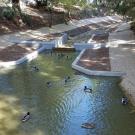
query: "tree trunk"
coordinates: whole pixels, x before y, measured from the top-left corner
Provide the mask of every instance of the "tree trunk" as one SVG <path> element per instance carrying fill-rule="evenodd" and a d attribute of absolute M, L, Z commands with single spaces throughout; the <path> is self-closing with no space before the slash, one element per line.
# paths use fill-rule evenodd
<path fill-rule="evenodd" d="M 53 27 L 52 26 L 53 21 L 52 23 L 53 20 L 52 13 L 52 9 L 49 9 L 50 15 L 49 27 Z"/>
<path fill-rule="evenodd" d="M 15 13 L 17 9 L 18 10 L 20 14 L 20 12 L 21 12 L 19 0 L 12 0 L 12 7 L 15 11 Z"/>
<path fill-rule="evenodd" d="M 72 10 L 68 9 L 68 17 L 71 21 L 72 18 L 71 15 L 71 11 Z"/>
<path fill-rule="evenodd" d="M 67 16 L 65 12 L 63 12 L 63 16 L 65 24 L 68 25 L 68 20 Z"/>
<path fill-rule="evenodd" d="M 47 8 L 48 4 L 48 0 L 45 0 L 45 5 Z"/>

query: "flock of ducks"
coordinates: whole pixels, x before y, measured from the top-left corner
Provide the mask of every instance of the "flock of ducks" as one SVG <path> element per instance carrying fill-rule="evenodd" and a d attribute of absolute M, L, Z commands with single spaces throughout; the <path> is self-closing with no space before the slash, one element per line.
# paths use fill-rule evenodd
<path fill-rule="evenodd" d="M 91 123 L 86 122 L 88 123 L 83 123 L 81 126 L 82 128 L 91 129 L 95 128 L 95 124 Z M 23 122 L 25 122 L 29 120 L 30 118 L 30 112 L 27 112 L 23 117 L 21 120 Z M 128 100 L 126 96 L 125 98 L 124 95 L 121 100 L 121 103 L 124 105 L 128 104 Z M 90 93 L 92 93 L 92 88 L 88 88 L 87 86 L 84 86 L 84 91 Z M 35 66 L 32 66 L 32 71 L 39 71 L 39 68 Z M 66 84 L 67 82 L 70 78 L 70 76 L 66 76 L 68 77 L 65 77 L 64 81 L 65 81 Z M 50 82 L 48 82 L 46 83 L 48 87 L 51 87 L 52 85 L 52 83 Z"/>

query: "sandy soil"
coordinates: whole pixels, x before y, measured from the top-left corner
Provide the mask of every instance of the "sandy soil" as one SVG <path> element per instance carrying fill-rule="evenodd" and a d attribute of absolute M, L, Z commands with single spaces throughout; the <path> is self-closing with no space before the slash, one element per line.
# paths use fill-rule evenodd
<path fill-rule="evenodd" d="M 17 60 L 21 58 L 27 54 L 33 51 L 35 51 L 30 47 L 23 47 L 19 45 L 11 45 L 13 46 L 8 46 L 7 48 L 0 50 L 0 61 L 4 61 L 5 62 L 9 61 L 13 61 Z"/>
<path fill-rule="evenodd" d="M 86 49 L 82 56 L 78 62 L 77 64 L 80 66 L 84 67 L 91 70 L 107 71 L 110 71 L 111 69 L 110 65 L 109 52 L 109 48 L 102 48 L 98 49 Z"/>

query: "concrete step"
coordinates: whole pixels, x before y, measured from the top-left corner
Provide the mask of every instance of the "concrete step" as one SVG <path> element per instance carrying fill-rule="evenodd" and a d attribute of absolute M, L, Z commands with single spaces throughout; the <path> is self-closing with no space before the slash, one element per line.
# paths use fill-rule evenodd
<path fill-rule="evenodd" d="M 63 52 L 74 52 L 75 50 L 75 48 L 71 47 L 62 47 L 64 48 L 61 47 L 59 48 L 53 48 L 53 51 L 61 52 L 65 51 Z"/>

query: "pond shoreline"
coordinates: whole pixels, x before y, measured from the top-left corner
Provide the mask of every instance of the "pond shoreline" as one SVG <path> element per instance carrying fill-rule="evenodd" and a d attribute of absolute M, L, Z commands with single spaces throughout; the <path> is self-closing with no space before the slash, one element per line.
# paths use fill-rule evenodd
<path fill-rule="evenodd" d="M 128 23 L 124 23 L 120 25 L 117 30 L 109 35 L 110 54 L 111 59 L 111 67 L 114 71 L 118 71 L 125 72 L 126 74 L 126 76 L 123 76 L 121 81 L 120 85 L 125 94 L 129 99 L 134 107 L 135 105 L 135 81 L 134 83 L 135 77 L 135 68 L 134 70 L 135 65 L 134 61 L 135 57 L 134 53 L 135 47 L 135 37 L 134 33 L 130 30 L 130 24 Z"/>

